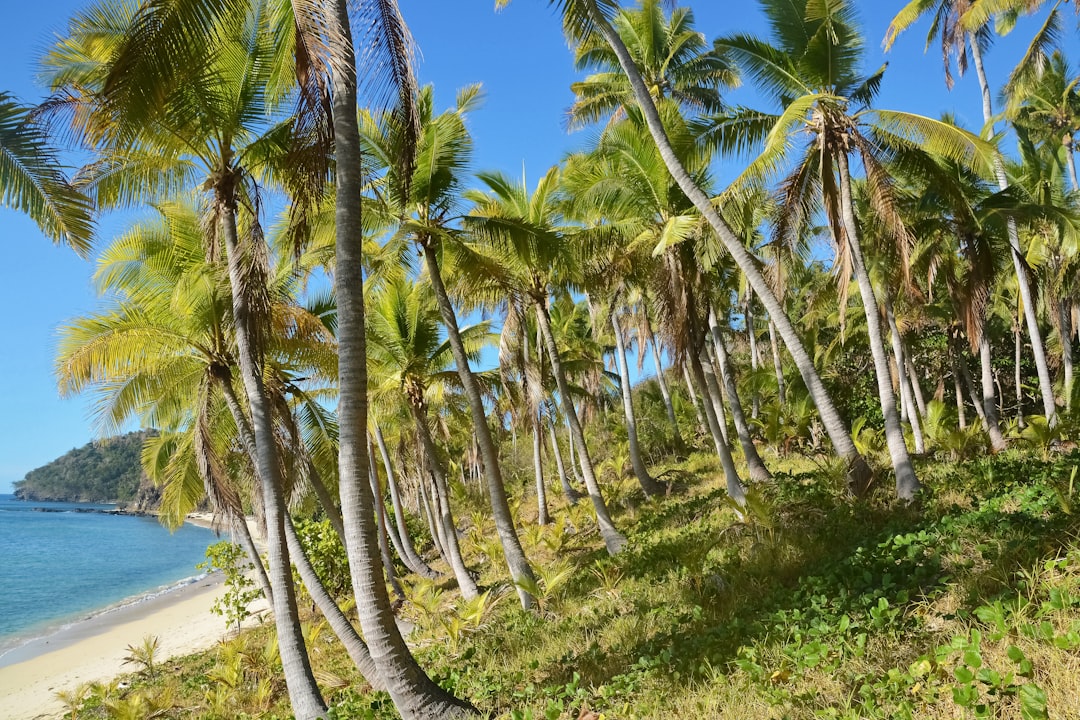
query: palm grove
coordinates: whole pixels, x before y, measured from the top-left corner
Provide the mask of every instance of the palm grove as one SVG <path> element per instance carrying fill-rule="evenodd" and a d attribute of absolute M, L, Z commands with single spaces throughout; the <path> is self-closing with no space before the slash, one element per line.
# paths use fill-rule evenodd
<path fill-rule="evenodd" d="M 1072 342 L 1077 327 L 1079 217 L 1073 136 L 1080 127 L 1078 76 L 1057 44 L 1074 20 L 1066 3 L 912 0 L 892 21 L 888 41 L 928 16 L 928 46 L 940 41 L 948 83 L 973 64 L 982 93 L 985 126 L 974 128 L 878 105 L 877 93 L 887 68 L 869 69 L 853 4 L 842 0 L 760 1 L 771 32 L 706 39 L 688 9 L 647 0 L 628 8 L 610 0 L 555 1 L 580 71 L 568 125 L 592 132 L 591 145 L 534 179 L 472 169 L 468 115 L 482 100 L 480 87 L 461 88 L 451 109 L 436 109 L 432 88 L 416 85 L 409 34 L 395 2 L 327 0 L 105 0 L 82 10 L 41 60 L 51 97 L 33 109 L 4 94 L 0 106 L 3 200 L 34 217 L 46 234 L 84 254 L 97 242 L 95 281 L 105 299 L 99 311 L 64 326 L 56 368 L 63 393 L 91 392 L 103 431 L 137 420 L 160 431 L 143 446 L 143 467 L 163 488 L 163 517 L 175 524 L 205 498 L 238 533 L 271 603 L 288 698 L 298 719 L 327 716 L 301 627 L 293 568 L 368 684 L 388 693 L 402 717 L 463 717 L 479 711 L 434 683 L 415 660 L 395 623 L 391 593 L 405 599 L 401 575 L 453 582 L 467 602 L 488 599 L 459 530 L 493 528 L 489 577 L 535 613 L 549 581 L 527 556 L 520 535 L 577 507 L 612 556 L 629 546 L 610 484 L 625 475 L 659 505 L 670 488 L 655 467 L 696 447 L 715 454 L 731 504 L 741 512 L 776 460 L 787 453 L 832 454 L 855 498 L 889 476 L 901 502 L 919 497 L 914 457 L 1065 437 L 1077 423 Z M 309 517 L 324 518 L 346 551 L 355 615 L 317 572 L 296 526 Z M 991 86 L 981 64 L 995 29 L 1006 32 L 1022 13 L 1038 17 L 1038 34 L 1002 89 Z M 148 215 L 112 241 L 92 238 L 95 212 L 149 207 Z M 93 157 L 68 179 L 49 143 L 49 129 L 82 145 Z M 743 83 L 757 87 L 763 108 L 732 106 L 724 95 Z M 242 520 L 252 511 L 265 537 L 265 567 Z M 655 363 L 656 379 L 632 389 L 630 363 Z M 464 517 L 462 496 L 482 496 L 486 512 Z M 268 220 L 264 206 L 285 197 L 286 210 Z M 719 186 L 717 168 L 735 168 L 733 184 Z"/>

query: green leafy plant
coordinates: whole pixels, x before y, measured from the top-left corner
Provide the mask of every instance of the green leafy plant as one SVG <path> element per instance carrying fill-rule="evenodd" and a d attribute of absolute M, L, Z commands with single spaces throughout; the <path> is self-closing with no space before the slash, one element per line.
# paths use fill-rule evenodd
<path fill-rule="evenodd" d="M 249 605 L 262 594 L 248 574 L 249 565 L 246 555 L 238 544 L 223 541 L 208 547 L 206 551 L 207 561 L 196 566 L 200 569 L 223 571 L 225 578 L 225 594 L 217 599 L 211 609 L 215 613 L 225 618 L 227 626 L 235 625 L 239 632 L 243 620 L 251 616 Z"/>

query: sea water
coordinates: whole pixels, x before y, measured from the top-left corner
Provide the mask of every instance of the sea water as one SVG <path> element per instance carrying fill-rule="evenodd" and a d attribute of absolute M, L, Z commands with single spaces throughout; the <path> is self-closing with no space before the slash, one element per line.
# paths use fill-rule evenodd
<path fill-rule="evenodd" d="M 5 653 L 35 637 L 39 637 L 110 608 L 145 598 L 193 581 L 202 574 L 195 566 L 204 560 L 206 548 L 218 540 L 209 529 L 185 525 L 172 534 L 154 518 L 107 514 L 93 511 L 110 510 L 113 506 L 70 503 L 21 502 L 10 495 L 0 495 L 0 665 Z"/>

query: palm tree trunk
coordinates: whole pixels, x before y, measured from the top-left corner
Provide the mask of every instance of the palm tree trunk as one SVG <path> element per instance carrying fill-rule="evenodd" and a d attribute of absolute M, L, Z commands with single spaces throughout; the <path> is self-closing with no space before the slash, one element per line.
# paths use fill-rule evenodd
<path fill-rule="evenodd" d="M 268 602 L 273 608 L 273 593 L 268 576 L 247 524 L 246 518 L 239 516 L 230 516 L 230 526 L 234 537 L 239 537 L 241 547 L 245 550 L 259 586 Z"/>
<path fill-rule="evenodd" d="M 344 527 L 340 511 L 335 501 L 323 482 L 321 476 L 309 458 L 305 458 L 307 467 L 307 476 L 318 501 L 332 527 L 344 546 Z"/>
<path fill-rule="evenodd" d="M 411 403 L 410 408 L 422 445 L 422 449 L 435 485 L 433 510 L 437 512 L 436 524 L 441 530 L 448 560 L 453 570 L 463 597 L 468 601 L 480 595 L 477 587 L 465 564 L 460 549 L 457 530 L 449 503 L 449 493 L 444 472 L 438 457 L 437 450 L 422 409 Z"/>
<path fill-rule="evenodd" d="M 959 361 L 954 345 L 953 339 L 950 333 L 947 339 L 947 348 L 952 371 L 955 399 L 957 409 L 958 421 L 960 429 L 966 429 L 967 425 L 966 415 L 961 382 L 961 375 Z"/>
<path fill-rule="evenodd" d="M 230 374 L 217 376 L 218 384 L 236 425 L 244 448 L 253 465 L 256 464 L 258 456 L 253 432 L 233 388 Z M 229 519 L 234 535 L 239 535 L 243 547 L 251 563 L 264 596 L 273 608 L 273 590 L 268 576 L 247 524 L 246 518 L 239 515 L 230 515 Z"/>
<path fill-rule="evenodd" d="M 247 396 L 255 445 L 257 473 L 262 491 L 267 528 L 266 543 L 275 622 L 278 634 L 279 650 L 291 705 L 298 720 L 324 718 L 327 710 L 314 677 L 301 630 L 285 533 L 285 504 L 269 401 L 263 384 L 261 354 L 251 336 L 253 322 L 246 295 L 244 262 L 239 245 L 236 222 L 236 202 L 231 190 L 218 187 L 216 197 L 227 254 L 239 368 Z"/>
<path fill-rule="evenodd" d="M 374 435 L 382 460 L 387 478 L 387 484 L 390 494 L 398 536 L 400 541 L 399 555 L 410 570 L 427 579 L 437 579 L 442 575 L 432 569 L 419 555 L 415 549 L 405 521 L 404 507 L 400 496 L 398 484 L 380 426 L 375 423 L 374 428 Z"/>
<path fill-rule="evenodd" d="M 737 385 L 732 364 L 717 321 L 715 312 L 710 306 L 709 319 L 711 335 L 722 382 L 724 383 L 733 420 L 751 479 L 757 482 L 768 481 L 772 476 L 756 449 L 737 392 Z"/>
<path fill-rule="evenodd" d="M 339 419 L 339 489 L 346 534 L 345 540 L 360 624 L 374 661 L 397 710 L 405 720 L 463 717 L 477 713 L 474 707 L 450 695 L 431 680 L 415 661 L 398 629 L 383 579 L 370 487 L 363 477 L 366 472 L 367 390 L 362 244 L 364 233 L 361 221 L 362 163 L 357 111 L 357 83 L 356 60 L 346 0 L 326 0 L 326 18 L 335 58 L 331 92 L 334 135 L 336 203 L 335 207 L 336 249 L 335 291 L 338 307 Z M 386 0 L 386 8 L 396 13 L 396 4 Z M 298 0 L 297 17 L 306 10 Z"/>
<path fill-rule="evenodd" d="M 888 359 L 884 344 L 877 299 L 874 292 L 861 248 L 856 220 L 854 215 L 848 159 L 845 151 L 839 151 L 836 155 L 841 197 L 841 212 L 855 275 L 860 289 L 881 404 L 884 419 L 885 433 L 896 481 L 895 485 L 897 497 L 904 500 L 912 500 L 919 488 L 919 483 L 910 459 L 903 434 L 892 388 Z"/>
<path fill-rule="evenodd" d="M 994 383 L 990 344 L 988 334 L 990 329 L 984 325 L 980 334 L 979 349 L 981 376 L 983 414 L 986 424 L 986 428 L 991 440 L 992 449 L 997 452 L 1006 448 L 1006 442 L 1001 432 Z"/>
<path fill-rule="evenodd" d="M 926 453 L 925 444 L 922 432 L 919 413 L 915 405 L 914 394 L 911 388 L 907 371 L 907 358 L 893 309 L 893 305 L 886 292 L 883 297 L 886 319 L 889 326 L 894 357 L 897 369 L 897 378 L 902 397 L 902 401 L 908 410 L 908 421 L 911 427 L 914 441 L 915 452 L 920 455 Z"/>
<path fill-rule="evenodd" d="M 713 442 L 724 473 L 727 491 L 730 497 L 741 505 L 745 505 L 745 494 L 724 435 L 713 402 L 703 402 L 704 410 Z M 687 353 L 691 376 L 706 395 L 719 394 L 718 385 L 713 391 L 709 386 L 708 380 L 699 355 L 695 354 L 691 349 Z M 711 385 L 716 386 L 715 377 Z"/>
<path fill-rule="evenodd" d="M 1020 296 L 1023 304 L 1025 319 L 1034 357 L 1046 419 L 1051 426 L 1056 425 L 1056 410 L 1054 394 L 1041 332 L 1038 323 L 1037 310 L 1023 258 L 1015 219 L 1011 216 L 1006 219 L 1012 259 Z M 990 88 L 988 83 L 978 42 L 969 33 L 968 41 L 981 89 L 984 121 L 991 135 L 995 134 Z M 993 163 L 999 189 L 1003 191 L 1008 188 L 1008 179 L 1000 156 L 995 155 Z"/>
<path fill-rule="evenodd" d="M 566 498 L 571 505 L 575 505 L 581 499 L 581 495 L 570 483 L 560 448 L 554 423 L 550 416 L 547 416 L 547 423 L 549 431 L 551 445 L 556 463 L 563 493 Z"/>
<path fill-rule="evenodd" d="M 651 349 L 656 370 L 656 375 L 668 419 L 673 431 L 673 439 L 677 450 L 681 452 L 685 449 L 685 443 L 681 435 L 676 416 L 670 391 L 668 387 L 664 372 L 660 353 L 648 319 L 646 315 L 645 319 L 646 341 Z"/>
<path fill-rule="evenodd" d="M 548 525 L 551 521 L 547 505 L 547 498 L 542 458 L 543 452 L 541 420 L 538 413 L 531 418 L 533 441 L 533 453 L 534 475 L 537 496 L 538 510 L 538 525 Z"/>
<path fill-rule="evenodd" d="M 921 419 L 925 419 L 928 414 L 927 406 L 919 378 L 910 352 L 905 352 L 905 366 L 909 382 L 913 391 L 916 405 Z"/>
<path fill-rule="evenodd" d="M 695 409 L 700 431 L 704 436 L 710 433 L 703 410 L 703 403 L 699 401 L 699 397 L 695 391 L 692 379 L 690 375 L 688 359 L 684 359 L 683 366 L 683 377 L 689 398 Z"/>
<path fill-rule="evenodd" d="M 583 480 L 580 469 L 581 465 L 579 455 L 575 450 L 574 434 L 571 430 L 569 420 L 564 417 L 564 422 L 568 437 L 568 447 L 570 466 L 575 479 L 579 482 Z"/>
<path fill-rule="evenodd" d="M 701 389 L 704 396 L 709 399 L 717 419 L 721 436 L 726 446 L 730 443 L 726 413 L 722 391 L 716 378 L 715 363 L 711 347 L 706 345 L 703 354 L 699 357 L 706 383 Z"/>
<path fill-rule="evenodd" d="M 475 436 L 480 448 L 494 522 L 502 545 L 503 554 L 523 608 L 530 609 L 535 601 L 524 588 L 535 583 L 534 574 L 519 540 L 508 503 L 497 450 L 490 429 L 479 386 L 472 372 L 458 326 L 455 312 L 445 287 L 435 250 L 429 242 L 424 244 L 425 263 L 451 347 L 458 373 L 469 405 Z"/>
<path fill-rule="evenodd" d="M 290 557 L 311 597 L 345 648 L 347 653 L 366 680 L 376 689 L 383 689 L 377 669 L 366 645 L 333 598 L 329 594 L 313 567 L 297 535 L 291 518 L 286 510 L 284 529 L 286 542 Z M 252 427 L 232 391 L 231 384 L 224 378 L 220 378 L 225 391 L 226 402 L 232 415 L 242 442 L 252 463 L 256 463 L 257 444 Z M 243 539 L 245 547 L 250 547 L 249 553 L 253 553 L 260 571 L 262 567 L 246 524 L 243 518 L 233 518 L 234 532 L 238 531 Z M 256 573 L 266 585 L 264 592 L 270 589 L 264 572 Z M 330 509 L 324 508 L 330 514 L 334 506 L 331 501 Z"/>
<path fill-rule="evenodd" d="M 379 690 L 384 689 L 377 670 L 366 645 L 337 603 L 330 595 L 311 564 L 293 525 L 291 518 L 287 518 L 285 529 L 290 555 L 304 586 L 359 671 L 374 689 Z"/>
<path fill-rule="evenodd" d="M 647 126 L 672 177 L 713 229 L 760 299 L 765 309 L 777 324 L 777 328 L 794 361 L 817 408 L 824 427 L 836 451 L 848 464 L 848 485 L 861 493 L 870 483 L 871 470 L 854 445 L 849 429 L 828 394 L 813 363 L 793 325 L 759 269 L 753 257 L 718 213 L 708 197 L 688 174 L 671 145 L 656 107 L 629 52 L 619 35 L 594 4 L 588 3 L 590 18 L 611 47 L 630 83 L 635 98 L 643 113 Z"/>
<path fill-rule="evenodd" d="M 770 316 L 768 325 L 769 331 L 770 343 L 778 389 L 778 401 L 782 407 L 785 403 L 785 399 L 786 391 L 781 358 L 776 337 L 775 325 Z"/>
<path fill-rule="evenodd" d="M 624 535 L 617 530 L 610 516 L 594 471 L 593 465 L 565 375 L 560 356 L 551 327 L 547 308 L 545 302 L 533 299 L 537 320 L 541 330 L 556 381 L 560 401 L 572 436 L 578 446 L 579 457 L 586 487 L 594 508 L 602 538 L 609 554 L 614 555 L 624 548 L 627 541 Z"/>
<path fill-rule="evenodd" d="M 1013 325 L 1014 345 L 1014 384 L 1016 400 L 1016 409 L 1015 409 L 1018 427 L 1022 429 L 1026 426 L 1023 411 L 1023 399 L 1022 370 L 1021 366 L 1022 358 L 1022 344 L 1021 331 L 1018 321 Z"/>
<path fill-rule="evenodd" d="M 429 501 L 427 485 L 428 485 L 428 474 L 421 466 L 417 485 L 419 495 L 420 509 L 425 520 L 435 549 L 438 555 L 449 565 L 449 554 L 445 546 L 441 527 L 435 520 L 436 514 L 433 509 L 433 502 Z"/>
<path fill-rule="evenodd" d="M 1067 411 L 1071 410 L 1072 404 L 1072 393 L 1074 369 L 1071 336 L 1072 338 L 1070 303 L 1067 298 L 1063 298 L 1058 301 L 1059 324 L 1059 336 L 1062 348 L 1062 358 L 1064 378 L 1064 388 L 1063 388 L 1065 407 Z"/>
<path fill-rule="evenodd" d="M 385 502 L 378 477 L 375 461 L 370 442 L 370 435 L 367 435 L 367 452 L 369 467 L 369 479 L 373 495 L 378 527 L 377 526 L 380 554 L 388 582 L 401 603 L 407 599 L 398 580 L 392 554 L 390 550 L 385 513 Z"/>
<path fill-rule="evenodd" d="M 750 350 L 751 369 L 756 373 L 761 361 L 758 346 L 754 321 L 755 317 L 753 307 L 753 296 L 752 291 L 747 293 L 745 304 L 745 320 Z M 756 389 L 752 393 L 752 407 L 751 418 L 758 419 L 760 412 L 760 396 Z M 754 476 L 754 470 L 751 466 L 751 478 L 757 480 Z M 721 370 L 723 374 L 723 364 Z"/>
<path fill-rule="evenodd" d="M 627 360 L 624 339 L 617 315 L 617 311 L 613 308 L 611 314 L 611 322 L 616 344 L 616 356 L 620 378 L 620 388 L 628 439 L 630 459 L 636 477 L 646 496 L 655 496 L 663 494 L 664 490 L 650 475 L 641 456 Z"/>

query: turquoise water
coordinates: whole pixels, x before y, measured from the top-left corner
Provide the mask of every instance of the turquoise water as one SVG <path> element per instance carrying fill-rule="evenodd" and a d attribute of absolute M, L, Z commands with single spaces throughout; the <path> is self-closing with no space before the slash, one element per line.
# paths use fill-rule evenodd
<path fill-rule="evenodd" d="M 205 548 L 218 540 L 208 529 L 186 525 L 171 534 L 153 518 L 75 512 L 80 509 L 108 509 L 112 506 L 65 503 L 36 503 L 15 501 L 12 495 L 0 495 L 0 655 L 28 640 L 111 607 L 164 591 L 201 575 L 194 565 L 204 560 Z"/>

